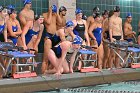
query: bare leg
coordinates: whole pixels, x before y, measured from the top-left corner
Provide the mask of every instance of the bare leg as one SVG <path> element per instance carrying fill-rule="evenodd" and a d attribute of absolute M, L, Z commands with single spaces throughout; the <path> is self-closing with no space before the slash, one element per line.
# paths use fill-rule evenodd
<path fill-rule="evenodd" d="M 104 53 L 103 46 L 102 43 L 98 48 L 98 53 L 97 51 L 98 57 L 98 67 L 101 71 L 102 67 L 103 57 Z"/>
<path fill-rule="evenodd" d="M 108 64 L 110 52 L 110 50 L 107 43 L 104 42 L 104 46 L 103 44 L 104 50 L 104 55 L 103 64 L 103 68 L 106 69 Z"/>
<path fill-rule="evenodd" d="M 138 37 L 138 43 L 140 46 L 140 34 Z"/>
<path fill-rule="evenodd" d="M 113 66 L 113 62 L 115 58 L 115 55 L 113 49 L 110 49 L 110 53 L 109 60 L 109 68 L 112 68 Z"/>
<path fill-rule="evenodd" d="M 115 57 L 115 66 L 116 68 L 120 68 L 120 60 L 118 56 L 116 54 Z M 116 52 L 120 54 L 120 50 L 116 50 L 118 51 Z"/>
<path fill-rule="evenodd" d="M 44 52 L 43 56 L 42 69 L 42 74 L 44 74 L 46 69 L 48 69 L 48 53 L 51 48 L 52 44 L 51 40 L 50 39 L 46 39 L 44 43 Z"/>

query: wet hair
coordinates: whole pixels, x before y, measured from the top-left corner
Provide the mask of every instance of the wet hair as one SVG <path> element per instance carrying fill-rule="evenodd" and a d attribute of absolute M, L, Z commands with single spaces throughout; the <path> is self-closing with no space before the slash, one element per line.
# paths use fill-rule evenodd
<path fill-rule="evenodd" d="M 93 16 L 94 19 L 101 16 L 100 13 L 94 13 Z"/>
<path fill-rule="evenodd" d="M 104 10 L 102 14 L 102 15 L 106 15 L 107 14 L 108 16 L 109 12 L 108 10 Z"/>
<path fill-rule="evenodd" d="M 59 8 L 59 12 L 66 11 L 67 11 L 66 7 L 62 6 Z"/>
<path fill-rule="evenodd" d="M 109 17 L 111 17 L 114 13 L 113 9 L 112 11 L 111 9 L 109 12 Z"/>

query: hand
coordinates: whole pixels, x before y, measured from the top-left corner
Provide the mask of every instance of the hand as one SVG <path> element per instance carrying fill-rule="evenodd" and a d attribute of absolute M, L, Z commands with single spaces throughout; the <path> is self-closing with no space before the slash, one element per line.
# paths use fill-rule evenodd
<path fill-rule="evenodd" d="M 28 49 L 27 46 L 22 47 L 25 49 L 23 50 L 27 50 Z"/>
<path fill-rule="evenodd" d="M 133 32 L 134 36 L 136 33 L 134 30 Z"/>
<path fill-rule="evenodd" d="M 115 42 L 117 40 L 113 38 L 112 37 L 111 42 Z"/>
<path fill-rule="evenodd" d="M 48 11 L 51 13 L 52 13 L 52 6 L 51 6 Z"/>

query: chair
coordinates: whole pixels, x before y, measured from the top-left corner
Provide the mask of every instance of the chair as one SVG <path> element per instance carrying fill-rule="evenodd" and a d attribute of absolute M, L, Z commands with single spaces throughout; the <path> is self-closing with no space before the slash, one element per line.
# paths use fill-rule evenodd
<path fill-rule="evenodd" d="M 35 63 L 34 59 L 35 55 L 31 54 L 28 52 L 23 51 L 23 48 L 15 46 L 13 43 L 9 42 L 0 42 L 0 54 L 3 59 L 3 60 L 8 59 L 9 59 L 6 68 L 4 65 L 0 65 L 2 67 L 4 74 L 5 77 L 8 73 L 8 69 L 9 71 L 10 66 L 16 66 L 16 72 L 13 76 L 14 78 L 29 77 L 30 77 L 29 73 L 25 75 L 25 74 L 27 71 L 23 71 L 22 72 L 22 67 L 28 66 L 32 66 L 32 70 L 33 72 L 34 70 L 34 63 L 35 65 L 34 61 Z M 21 62 L 20 63 L 20 59 L 26 59 L 26 62 L 25 63 Z M 36 76 L 36 73 L 33 73 L 32 76 Z M 17 64 L 13 64 L 13 61 L 17 62 L 15 63 Z M 28 71 L 28 72 L 32 72 L 30 71 Z M 18 75 L 21 74 L 23 75 Z"/>
<path fill-rule="evenodd" d="M 97 53 L 91 50 L 92 48 L 93 47 L 86 46 L 82 46 L 82 48 L 78 51 L 76 59 L 74 63 L 74 67 L 76 64 L 76 63 L 80 61 L 83 62 L 83 66 L 81 70 L 81 72 L 87 72 L 98 71 L 98 69 L 93 67 L 94 66 L 91 67 L 87 66 L 87 63 L 92 62 L 96 62 L 97 60 Z M 92 56 L 95 55 L 95 59 L 92 59 Z M 83 54 L 84 56 L 84 58 L 80 58 L 82 57 Z M 86 49 L 83 49 L 84 48 Z"/>

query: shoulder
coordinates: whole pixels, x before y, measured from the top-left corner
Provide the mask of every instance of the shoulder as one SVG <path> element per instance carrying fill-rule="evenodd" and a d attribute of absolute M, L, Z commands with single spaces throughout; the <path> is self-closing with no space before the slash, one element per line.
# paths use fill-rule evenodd
<path fill-rule="evenodd" d="M 29 11 L 32 13 L 34 13 L 34 11 L 32 10 Z"/>
<path fill-rule="evenodd" d="M 16 24 L 19 24 L 19 21 L 17 20 L 15 20 Z"/>
<path fill-rule="evenodd" d="M 77 24 L 76 20 L 72 20 L 72 21 L 74 24 L 75 26 Z"/>
<path fill-rule="evenodd" d="M 86 20 L 83 20 L 82 18 L 83 23 L 86 24 Z"/>

